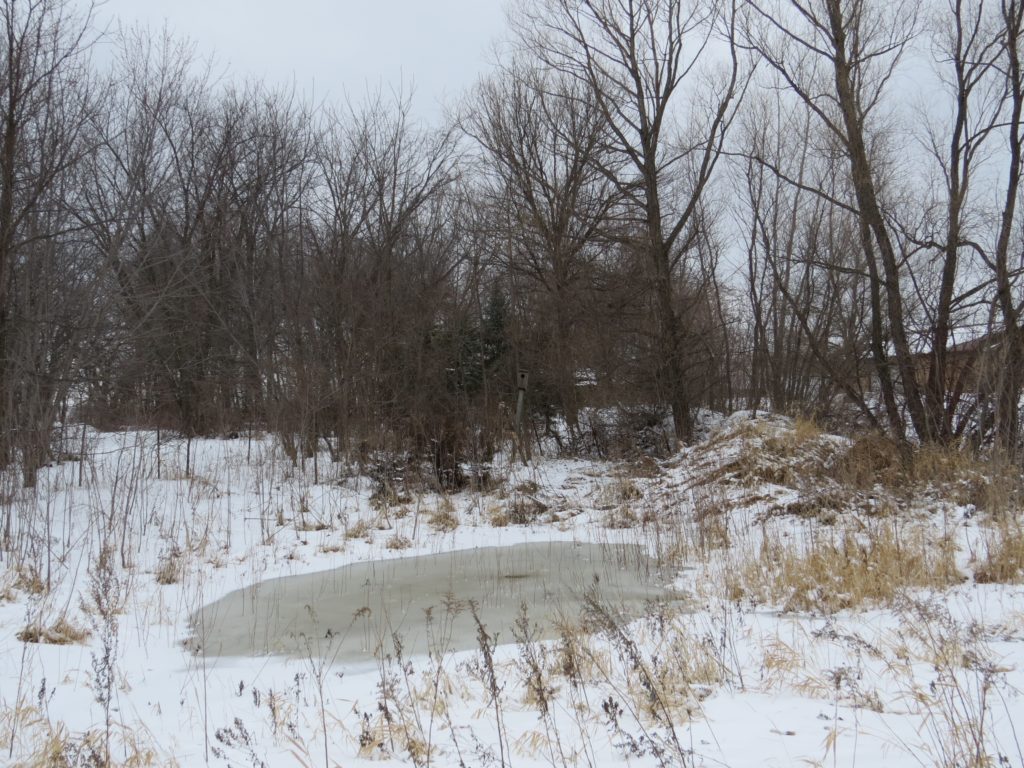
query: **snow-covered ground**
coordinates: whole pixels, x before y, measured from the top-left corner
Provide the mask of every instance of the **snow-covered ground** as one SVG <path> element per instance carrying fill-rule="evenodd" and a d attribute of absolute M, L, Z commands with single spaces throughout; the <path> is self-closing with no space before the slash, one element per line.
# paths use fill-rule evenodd
<path fill-rule="evenodd" d="M 420 490 L 374 499 L 375 483 L 326 459 L 294 469 L 267 438 L 194 441 L 186 478 L 184 441 L 161 441 L 154 432 L 89 433 L 86 456 L 45 469 L 35 491 L 9 491 L 0 514 L 11 548 L 0 564 L 0 765 L 102 765 L 109 744 L 111 764 L 274 766 L 381 764 L 484 765 L 931 766 L 1024 764 L 1024 588 L 987 566 L 999 546 L 1019 544 L 1020 518 L 984 507 L 998 482 L 968 466 L 944 485 L 919 477 L 878 487 L 864 482 L 863 472 L 888 473 L 883 455 L 850 462 L 851 442 L 786 420 L 737 414 L 715 426 L 706 441 L 662 461 L 606 463 L 536 457 L 531 467 L 495 465 L 493 489 L 443 496 Z M 639 545 L 672 570 L 682 601 L 651 606 L 648 618 L 628 623 L 597 601 L 550 642 L 491 645 L 486 633 L 477 650 L 448 650 L 443 609 L 433 616 L 434 653 L 407 658 L 393 638 L 373 664 L 330 663 L 330 636 L 302 657 L 217 658 L 196 650 L 189 618 L 201 607 L 261 580 L 324 570 L 359 561 L 549 540 Z"/>

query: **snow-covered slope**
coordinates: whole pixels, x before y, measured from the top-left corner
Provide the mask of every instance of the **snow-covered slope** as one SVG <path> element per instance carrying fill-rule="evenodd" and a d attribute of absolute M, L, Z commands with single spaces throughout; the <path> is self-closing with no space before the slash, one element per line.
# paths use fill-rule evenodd
<path fill-rule="evenodd" d="M 186 444 L 143 432 L 88 435 L 86 455 L 47 469 L 35 491 L 8 492 L 1 522 L 12 547 L 0 565 L 0 765 L 82 765 L 111 764 L 277 766 L 383 764 L 548 765 L 1024 765 L 1014 722 L 1024 722 L 1024 588 L 1020 587 L 1021 527 L 1009 474 L 937 454 L 903 462 L 882 443 L 829 436 L 802 422 L 737 414 L 717 422 L 706 440 L 663 461 L 604 463 L 538 457 L 531 467 L 496 465 L 490 490 L 443 496 L 413 486 L 383 493 L 368 479 L 321 456 L 317 469 L 290 467 L 268 438 L 196 441 L 189 447 L 190 476 L 184 477 Z M 443 605 L 432 617 L 434 651 L 407 658 L 399 637 L 387 638 L 375 664 L 331 663 L 329 635 L 302 657 L 210 657 L 189 643 L 195 611 L 236 589 L 267 579 L 335 568 L 347 563 L 550 540 L 636 545 L 673 573 L 679 600 L 650 606 L 647 618 L 628 623 L 598 598 L 566 620 L 558 639 L 532 645 L 482 628 L 477 650 L 449 651 Z"/>

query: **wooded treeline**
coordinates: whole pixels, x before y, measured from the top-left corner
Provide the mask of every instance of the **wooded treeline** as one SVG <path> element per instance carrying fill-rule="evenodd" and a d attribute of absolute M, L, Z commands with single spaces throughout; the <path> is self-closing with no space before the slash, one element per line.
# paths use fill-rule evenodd
<path fill-rule="evenodd" d="M 384 450 L 430 459 L 441 481 L 458 484 L 460 461 L 487 459 L 513 428 L 517 371 L 529 370 L 528 409 L 535 434 L 549 434 L 566 450 L 605 450 L 594 430 L 594 407 L 670 415 L 675 439 L 692 438 L 696 408 L 767 407 L 872 425 L 900 439 L 1018 449 L 1024 362 L 1021 202 L 1024 3 L 1012 0 L 535 0 L 517 6 L 503 60 L 439 127 L 417 123 L 401 96 L 332 109 L 260 83 L 223 83 L 182 41 L 138 31 L 99 34 L 91 10 L 72 0 L 0 0 L 0 464 L 19 468 L 27 485 L 50 457 L 54 425 L 80 418 L 98 426 L 151 425 L 190 436 L 268 428 L 295 459 L 319 449 L 342 456 Z M 95 54 L 100 40 L 116 54 L 100 65 Z"/>

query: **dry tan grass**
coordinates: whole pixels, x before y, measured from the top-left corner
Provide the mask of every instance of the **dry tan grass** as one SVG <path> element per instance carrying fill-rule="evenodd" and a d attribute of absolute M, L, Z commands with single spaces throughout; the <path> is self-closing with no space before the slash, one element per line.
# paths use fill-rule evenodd
<path fill-rule="evenodd" d="M 878 434 L 866 434 L 857 438 L 835 465 L 830 476 L 845 487 L 857 489 L 881 488 L 902 499 L 934 497 L 961 505 L 972 505 L 981 510 L 997 514 L 1019 507 L 1024 486 L 1019 467 L 998 457 L 979 456 L 966 449 L 953 446 L 928 445 L 915 448 L 901 446 L 889 438 Z"/>
<path fill-rule="evenodd" d="M 738 439 L 747 439 L 756 437 L 762 433 L 761 421 L 753 420 L 745 420 L 728 429 L 724 429 L 713 434 L 702 446 L 705 451 L 714 451 Z"/>
<path fill-rule="evenodd" d="M 156 582 L 161 585 L 169 585 L 177 583 L 181 578 L 183 567 L 181 552 L 175 547 L 172 548 L 159 559 L 157 566 L 154 572 Z"/>
<path fill-rule="evenodd" d="M 604 513 L 602 523 L 605 528 L 614 529 L 629 529 L 635 527 L 641 519 L 634 509 L 635 505 L 644 498 L 643 492 L 628 475 L 620 475 L 613 478 L 611 482 L 604 484 L 598 491 L 595 498 L 595 507 Z"/>
<path fill-rule="evenodd" d="M 352 540 L 357 539 L 367 539 L 372 537 L 373 526 L 368 520 L 362 519 L 356 522 L 351 526 L 346 529 L 345 534 L 346 539 Z"/>
<path fill-rule="evenodd" d="M 318 520 L 308 519 L 304 521 L 298 521 L 296 525 L 296 531 L 302 533 L 326 531 L 330 529 L 330 525 L 328 523 Z"/>
<path fill-rule="evenodd" d="M 406 492 L 389 487 L 373 493 L 370 499 L 370 507 L 377 511 L 386 511 L 392 508 L 413 503 L 413 497 Z"/>
<path fill-rule="evenodd" d="M 665 690 L 691 688 L 691 695 L 701 698 L 712 688 L 724 683 L 727 676 L 726 669 L 711 636 L 697 632 L 688 622 L 688 617 L 680 617 L 670 622 L 654 655 L 666 660 L 659 672 L 661 684 Z M 694 694 L 693 687 L 700 687 L 705 689 Z"/>
<path fill-rule="evenodd" d="M 1007 515 L 1001 518 L 986 532 L 984 540 L 984 556 L 974 570 L 975 581 L 979 583 L 1024 583 L 1024 526 L 1019 518 Z"/>
<path fill-rule="evenodd" d="M 455 512 L 455 508 L 450 499 L 446 497 L 442 497 L 439 501 L 436 508 L 431 512 L 427 519 L 428 524 L 437 531 L 446 533 L 453 531 L 459 527 L 459 520 Z"/>
<path fill-rule="evenodd" d="M 704 470 L 695 483 L 698 487 L 722 482 L 752 487 L 765 483 L 794 487 L 810 477 L 821 477 L 825 468 L 834 463 L 840 445 L 835 439 L 825 435 L 817 425 L 807 419 L 798 419 L 790 425 L 776 421 L 755 421 L 745 422 L 705 443 L 696 458 L 698 464 L 704 463 Z M 710 461 L 706 459 L 729 442 L 739 442 L 741 446 L 739 453 L 729 460 L 720 462 Z"/>
<path fill-rule="evenodd" d="M 788 428 L 781 428 L 764 422 L 759 432 L 763 438 L 764 450 L 781 458 L 799 457 L 817 454 L 821 447 L 820 443 L 825 434 L 819 425 L 811 419 L 804 417 L 797 417 Z"/>
<path fill-rule="evenodd" d="M 180 764 L 170 755 L 164 754 L 154 745 L 152 733 L 144 727 L 132 727 L 118 726 L 115 735 L 118 745 L 107 760 L 105 753 L 103 733 L 97 728 L 75 733 L 67 728 L 63 722 L 54 722 L 36 706 L 27 705 L 12 709 L 0 709 L 0 753 L 6 761 L 9 749 L 13 754 L 11 768 L 61 768 L 101 766 L 112 768 L 147 768 L 154 766 L 174 768 Z M 13 732 L 17 736 L 13 751 L 10 742 Z"/>
<path fill-rule="evenodd" d="M 590 641 L 590 634 L 577 622 L 563 619 L 557 622 L 558 641 L 551 656 L 551 675 L 562 678 L 572 686 L 578 688 L 607 676 L 608 658 L 606 653 L 596 648 Z"/>
<path fill-rule="evenodd" d="M 182 481 L 187 483 L 188 495 L 189 500 L 194 503 L 216 499 L 222 494 L 214 480 L 201 474 L 195 473 L 191 476 L 187 477 L 183 475 L 176 477 L 171 477 L 172 480 Z"/>
<path fill-rule="evenodd" d="M 507 527 L 511 522 L 506 506 L 499 504 L 491 504 L 487 510 L 487 516 L 488 520 L 493 527 Z"/>
<path fill-rule="evenodd" d="M 510 525 L 529 525 L 535 523 L 548 509 L 547 505 L 534 498 L 516 494 L 506 503 L 502 506 L 489 510 L 489 520 L 494 527 L 504 527 Z"/>
<path fill-rule="evenodd" d="M 634 481 L 627 477 L 616 477 L 611 482 L 604 485 L 598 493 L 596 503 L 597 509 L 609 509 L 613 507 L 638 501 L 643 498 L 643 493 Z"/>
<path fill-rule="evenodd" d="M 935 483 L 945 496 L 960 504 L 972 505 L 977 509 L 991 515 L 1000 516 L 1018 513 L 1024 505 L 1024 480 L 1019 465 L 999 457 L 980 459 L 968 455 L 961 458 L 959 465 L 954 465 L 955 470 L 944 483 Z M 918 481 L 922 483 L 941 475 L 937 470 L 925 466 L 920 470 Z"/>
<path fill-rule="evenodd" d="M 89 636 L 89 632 L 69 621 L 65 616 L 61 616 L 52 624 L 46 627 L 39 624 L 30 624 L 18 632 L 16 636 L 19 641 L 27 643 L 58 645 L 69 645 L 83 643 Z"/>
<path fill-rule="evenodd" d="M 888 604 L 906 590 L 931 588 L 942 589 L 962 582 L 964 577 L 956 567 L 956 544 L 951 535 L 937 536 L 929 526 L 901 526 L 894 518 L 855 529 L 851 527 L 817 530 L 801 541 L 786 540 L 766 530 L 758 551 L 726 572 L 726 592 L 731 599 L 747 598 L 759 602 L 779 605 L 787 611 L 831 612 Z"/>
<path fill-rule="evenodd" d="M 517 484 L 513 489 L 515 493 L 527 495 L 532 495 L 537 493 L 541 489 L 538 483 L 532 480 L 526 480 Z"/>
<path fill-rule="evenodd" d="M 21 566 L 9 571 L 11 575 L 10 581 L 1 589 L 0 599 L 16 600 L 15 592 L 19 591 L 34 596 L 40 596 L 46 593 L 46 584 L 38 570 L 29 566 Z"/>
<path fill-rule="evenodd" d="M 620 504 L 606 511 L 602 519 L 602 525 L 606 528 L 614 530 L 624 530 L 631 529 L 638 525 L 640 519 L 628 504 Z"/>
<path fill-rule="evenodd" d="M 696 490 L 693 497 L 694 505 L 693 519 L 696 529 L 696 549 L 706 560 L 713 551 L 728 549 L 731 543 L 729 523 L 729 503 L 725 494 L 714 489 L 705 488 Z"/>
<path fill-rule="evenodd" d="M 795 517 L 828 525 L 834 525 L 840 520 L 853 514 L 868 517 L 885 517 L 897 513 L 902 507 L 900 500 L 884 490 L 868 491 L 854 489 L 826 482 L 816 485 L 809 483 L 806 488 L 801 488 L 797 498 L 792 500 L 769 505 L 762 517 L 764 519 L 780 515 Z"/>
<path fill-rule="evenodd" d="M 385 543 L 386 548 L 390 550 L 402 550 L 410 548 L 413 544 L 412 540 L 409 537 L 396 533 L 388 539 Z"/>
<path fill-rule="evenodd" d="M 46 585 L 35 568 L 19 567 L 13 567 L 0 573 L 0 602 L 13 602 L 19 599 L 19 592 L 34 596 L 42 596 L 46 591 Z"/>
<path fill-rule="evenodd" d="M 900 446 L 894 441 L 882 434 L 872 432 L 863 434 L 855 438 L 844 453 L 838 458 L 829 474 L 843 486 L 859 489 L 870 489 L 878 486 L 896 488 L 905 486 L 907 480 L 906 459 Z"/>
<path fill-rule="evenodd" d="M 942 768 L 988 768 L 995 765 L 1010 765 L 991 727 L 1000 714 L 1010 715 L 1006 707 L 1007 693 L 1010 688 L 1005 676 L 1012 668 L 1005 665 L 1003 656 L 991 647 L 989 629 L 980 622 L 955 618 L 941 601 L 918 601 L 908 600 L 897 606 L 901 617 L 897 659 L 904 660 L 890 668 L 902 675 L 910 709 L 923 716 L 919 732 L 926 740 L 933 764 Z M 931 670 L 925 681 L 913 677 L 911 664 L 916 661 L 925 663 Z"/>
<path fill-rule="evenodd" d="M 813 421 L 798 419 L 792 423 L 770 420 L 744 422 L 708 442 L 690 456 L 696 473 L 691 489 L 760 488 L 767 484 L 795 490 L 800 496 L 794 501 L 770 504 L 766 513 L 796 516 L 832 524 L 850 510 L 869 516 L 890 514 L 925 502 L 938 509 L 952 504 L 969 505 L 996 515 L 1024 507 L 1024 479 L 1019 467 L 998 457 L 979 456 L 970 451 L 953 446 L 909 447 L 878 433 L 863 433 L 848 443 L 823 433 Z M 745 505 L 738 499 L 726 500 L 727 509 Z M 722 454 L 721 447 L 731 442 L 731 446 Z"/>
<path fill-rule="evenodd" d="M 803 443 L 820 438 L 824 433 L 820 425 L 812 418 L 802 415 L 798 415 L 794 420 L 793 434 L 798 443 Z"/>
<path fill-rule="evenodd" d="M 658 461 L 653 457 L 644 455 L 628 462 L 621 467 L 620 474 L 623 477 L 627 477 L 649 479 L 660 477 L 664 471 Z"/>

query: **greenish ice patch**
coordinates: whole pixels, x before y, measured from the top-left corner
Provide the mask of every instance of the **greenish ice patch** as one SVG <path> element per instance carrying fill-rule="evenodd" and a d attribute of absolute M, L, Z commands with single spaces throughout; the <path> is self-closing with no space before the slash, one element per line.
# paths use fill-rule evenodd
<path fill-rule="evenodd" d="M 678 597 L 666 587 L 655 561 L 639 547 L 614 544 L 545 542 L 473 549 L 350 564 L 328 571 L 263 581 L 231 593 L 199 610 L 192 618 L 193 636 L 185 643 L 195 654 L 203 650 L 207 656 L 259 656 L 271 654 L 322 658 L 342 662 L 371 662 L 380 655 L 395 654 L 395 638 L 400 641 L 403 655 L 466 650 L 478 647 L 478 629 L 470 605 L 496 644 L 516 642 L 512 631 L 524 605 L 537 640 L 555 637 L 559 619 L 577 620 L 588 590 L 603 603 L 629 617 L 641 616 L 654 603 L 674 600 Z"/>

